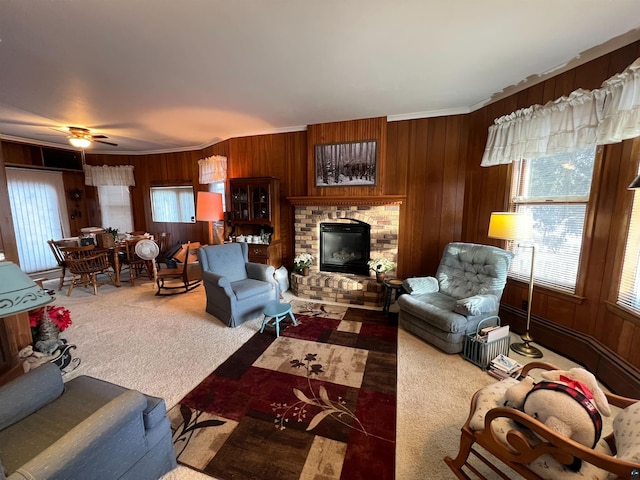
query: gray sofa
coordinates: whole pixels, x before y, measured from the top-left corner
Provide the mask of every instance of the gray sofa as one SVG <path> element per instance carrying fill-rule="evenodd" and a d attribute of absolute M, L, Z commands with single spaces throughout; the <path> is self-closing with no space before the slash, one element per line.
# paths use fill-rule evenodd
<path fill-rule="evenodd" d="M 424 277 L 406 279 L 402 287 L 409 294 L 400 296 L 398 300 L 399 314 L 398 320 L 401 327 L 426 340 L 447 353 L 460 353 L 463 349 L 465 335 L 475 332 L 479 322 L 488 317 L 498 315 L 499 303 L 506 283 L 508 268 L 513 257 L 512 253 L 497 247 L 470 243 L 454 242 L 446 246 L 435 277 Z M 486 324 L 491 325 L 491 321 L 487 320 Z"/>
<path fill-rule="evenodd" d="M 0 468 L 0 479 L 6 474 L 10 480 L 27 479 L 94 479 L 156 479 L 177 466 L 164 400 L 87 376 L 80 376 L 64 383 L 57 365 L 47 363 L 13 380 L 0 388 L 0 460 L 4 469 Z"/>
<path fill-rule="evenodd" d="M 273 266 L 248 262 L 248 244 L 241 242 L 203 247 L 198 250 L 198 255 L 202 269 L 202 276 L 206 292 L 206 311 L 215 316 L 230 327 L 236 327 L 243 323 L 260 315 L 268 302 L 279 300 L 279 286 L 274 277 L 275 270 Z"/>

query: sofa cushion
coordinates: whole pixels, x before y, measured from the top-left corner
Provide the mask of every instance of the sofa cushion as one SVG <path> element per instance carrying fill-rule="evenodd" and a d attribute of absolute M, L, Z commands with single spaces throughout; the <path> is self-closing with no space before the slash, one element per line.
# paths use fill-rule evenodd
<path fill-rule="evenodd" d="M 251 297 L 263 294 L 268 293 L 274 289 L 274 286 L 268 283 L 258 280 L 248 278 L 243 280 L 232 282 L 231 287 L 238 301 Z"/>
<path fill-rule="evenodd" d="M 5 385 L 0 388 L 0 398 L 2 398 L 2 408 L 0 408 L 0 431 L 39 410 L 60 396 L 64 390 L 64 386 L 59 368 L 54 363 L 46 363 Z"/>

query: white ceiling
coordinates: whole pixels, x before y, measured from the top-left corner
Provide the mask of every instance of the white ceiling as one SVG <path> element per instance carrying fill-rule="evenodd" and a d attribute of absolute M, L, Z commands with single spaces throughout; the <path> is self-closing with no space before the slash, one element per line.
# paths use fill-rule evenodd
<path fill-rule="evenodd" d="M 309 124 L 381 116 L 397 119 L 469 112 L 498 97 L 540 81 L 540 75 L 576 65 L 640 38 L 640 0 L 315 0 L 0 0 L 0 138 L 69 147 L 65 134 L 51 129 L 69 126 L 89 127 L 94 134 L 106 134 L 118 147 L 94 144 L 90 150 L 113 153 L 146 153 L 200 148 L 230 137 L 304 129 Z"/>

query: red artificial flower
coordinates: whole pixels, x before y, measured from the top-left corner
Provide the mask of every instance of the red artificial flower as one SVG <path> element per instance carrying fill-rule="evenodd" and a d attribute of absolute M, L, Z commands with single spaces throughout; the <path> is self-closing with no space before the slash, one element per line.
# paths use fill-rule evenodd
<path fill-rule="evenodd" d="M 43 307 L 29 312 L 30 327 L 35 328 L 39 326 L 44 315 L 48 315 L 53 324 L 57 327 L 59 331 L 63 331 L 69 327 L 72 323 L 69 310 L 59 306 L 52 306 L 48 307 Z"/>

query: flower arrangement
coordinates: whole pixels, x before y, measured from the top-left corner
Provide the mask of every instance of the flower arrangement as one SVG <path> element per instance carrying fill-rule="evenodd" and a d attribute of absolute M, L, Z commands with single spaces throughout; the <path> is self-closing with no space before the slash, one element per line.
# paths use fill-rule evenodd
<path fill-rule="evenodd" d="M 295 257 L 294 260 L 295 270 L 298 272 L 302 271 L 303 268 L 311 266 L 313 262 L 314 258 L 311 254 L 307 253 L 302 253 Z"/>
<path fill-rule="evenodd" d="M 367 264 L 370 270 L 372 270 L 376 273 L 384 273 L 391 270 L 395 269 L 395 263 L 394 263 L 383 257 L 378 258 L 369 260 Z"/>
<path fill-rule="evenodd" d="M 118 233 L 119 230 L 116 228 L 112 227 L 108 227 L 104 229 L 104 231 L 105 233 L 113 235 L 114 241 L 117 241 Z"/>
<path fill-rule="evenodd" d="M 29 320 L 33 338 L 38 337 L 38 332 L 43 322 L 51 323 L 60 332 L 68 328 L 72 323 L 69 310 L 61 306 L 46 306 L 29 312 Z"/>

